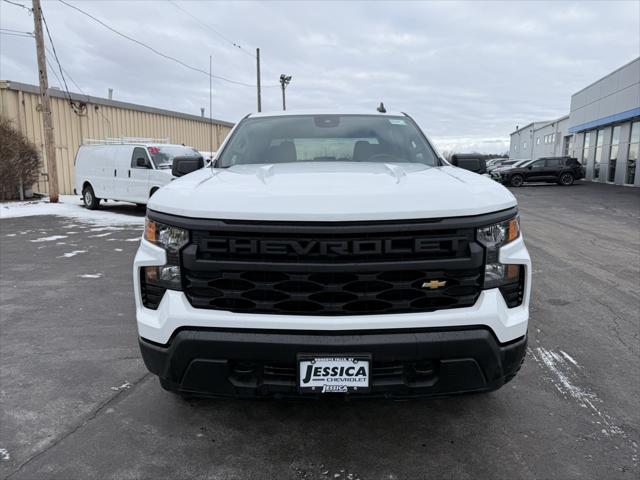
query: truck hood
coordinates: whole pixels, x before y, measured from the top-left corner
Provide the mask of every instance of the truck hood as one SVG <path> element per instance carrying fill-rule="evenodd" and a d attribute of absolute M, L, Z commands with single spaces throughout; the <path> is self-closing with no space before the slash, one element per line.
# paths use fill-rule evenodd
<path fill-rule="evenodd" d="M 155 211 L 189 217 L 217 219 L 311 221 L 388 220 L 437 218 L 474 215 L 499 211 L 516 205 L 516 199 L 507 189 L 490 179 L 459 168 L 449 166 L 432 167 L 416 164 L 393 164 L 338 162 L 300 162 L 281 164 L 239 165 L 224 169 L 202 169 L 175 180 L 155 193 L 148 203 L 148 208 Z"/>

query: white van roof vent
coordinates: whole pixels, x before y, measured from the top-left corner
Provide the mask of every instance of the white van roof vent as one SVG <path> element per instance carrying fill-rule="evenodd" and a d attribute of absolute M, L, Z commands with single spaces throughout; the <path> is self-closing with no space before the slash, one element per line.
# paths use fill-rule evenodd
<path fill-rule="evenodd" d="M 150 144 L 166 144 L 170 143 L 170 138 L 159 138 L 137 137 L 107 137 L 104 139 L 84 139 L 82 143 L 86 145 L 99 144 Z"/>

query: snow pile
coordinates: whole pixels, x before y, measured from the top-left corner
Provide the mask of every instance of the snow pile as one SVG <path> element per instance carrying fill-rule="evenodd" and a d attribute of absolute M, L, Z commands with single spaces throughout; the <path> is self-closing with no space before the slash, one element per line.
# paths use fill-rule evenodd
<path fill-rule="evenodd" d="M 138 214 L 132 204 L 124 202 L 114 202 L 110 201 L 106 203 L 101 202 L 100 209 L 96 210 L 89 210 L 83 207 L 81 201 L 78 196 L 68 195 L 61 195 L 57 204 L 48 203 L 48 200 L 17 202 L 0 202 L 0 219 L 44 215 L 55 215 L 72 218 L 82 222 L 100 225 L 144 225 L 144 217 Z M 136 213 L 129 216 L 129 212 Z"/>

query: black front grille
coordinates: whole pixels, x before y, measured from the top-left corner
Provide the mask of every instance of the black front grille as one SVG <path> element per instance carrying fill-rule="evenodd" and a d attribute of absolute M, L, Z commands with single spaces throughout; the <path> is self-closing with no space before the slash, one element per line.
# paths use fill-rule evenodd
<path fill-rule="evenodd" d="M 190 244 L 181 251 L 184 292 L 193 307 L 239 312 L 290 315 L 355 315 L 421 312 L 473 306 L 481 292 L 484 272 L 484 250 L 475 240 L 476 220 L 467 218 L 426 221 L 318 223 L 248 222 L 202 221 L 203 228 L 192 230 Z M 484 220 L 485 224 L 496 222 L 494 217 Z"/>
<path fill-rule="evenodd" d="M 474 304 L 481 290 L 482 269 L 445 271 L 405 270 L 341 272 L 285 271 L 245 271 L 189 272 L 185 275 L 185 291 L 192 305 L 197 308 L 211 308 L 236 312 L 312 315 L 336 315 L 423 312 L 446 308 L 470 306 Z M 443 287 L 431 289 L 422 286 L 432 280 L 446 282 Z"/>

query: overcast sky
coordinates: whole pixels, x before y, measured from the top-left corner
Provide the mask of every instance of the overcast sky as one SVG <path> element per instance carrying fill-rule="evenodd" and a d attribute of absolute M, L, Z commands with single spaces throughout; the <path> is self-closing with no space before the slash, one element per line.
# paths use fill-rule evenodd
<path fill-rule="evenodd" d="M 293 77 L 287 92 L 288 109 L 366 108 L 373 111 L 381 100 L 389 110 L 409 112 L 442 150 L 500 152 L 508 150 L 508 135 L 516 125 L 558 117 L 568 112 L 571 94 L 640 55 L 640 1 L 615 2 L 447 2 L 296 2 L 114 1 L 68 0 L 112 27 L 190 65 L 209 71 L 209 55 L 213 56 L 213 74 L 255 85 L 255 47 L 262 48 L 263 111 L 281 109 L 278 75 L 285 72 Z M 121 37 L 64 4 L 51 0 L 42 4 L 62 66 L 85 93 L 106 98 L 108 88 L 114 88 L 114 99 L 196 114 L 209 105 L 209 76 L 187 69 Z M 38 84 L 34 39 L 4 34 L 0 35 L 0 79 Z M 256 108 L 256 89 L 214 80 L 213 117 L 235 122 Z M 33 31 L 33 20 L 28 11 L 0 0 L 0 28 L 28 32 Z M 50 86 L 58 86 L 58 80 L 49 73 Z M 30 0 L 11 0 L 31 7 Z M 79 90 L 68 80 L 71 91 Z"/>

